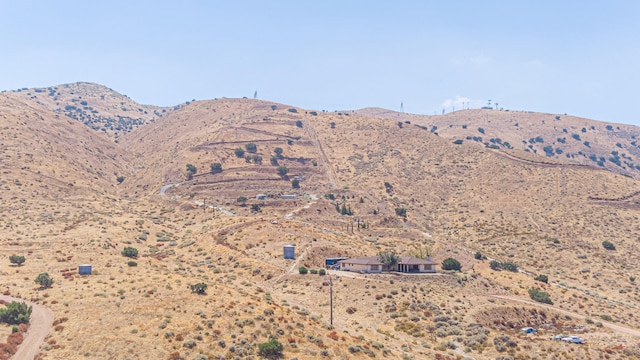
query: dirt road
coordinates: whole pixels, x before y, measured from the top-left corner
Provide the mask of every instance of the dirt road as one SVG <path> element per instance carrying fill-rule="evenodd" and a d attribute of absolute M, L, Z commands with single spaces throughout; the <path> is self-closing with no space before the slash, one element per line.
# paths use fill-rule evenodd
<path fill-rule="evenodd" d="M 582 315 L 556 307 L 522 299 L 514 297 L 498 295 L 490 295 L 492 297 L 505 300 L 518 302 L 523 303 L 537 307 L 541 308 L 545 308 L 551 310 L 567 315 L 584 320 L 587 316 Z M 599 321 L 603 323 L 603 326 L 608 328 L 619 333 L 640 337 L 640 330 L 634 329 L 611 323 L 603 321 Z"/>
<path fill-rule="evenodd" d="M 23 342 L 19 347 L 17 351 L 11 359 L 18 360 L 32 360 L 40 351 L 40 347 L 52 327 L 54 319 L 54 315 L 52 311 L 45 307 L 37 304 L 8 296 L 0 295 L 0 299 L 9 302 L 15 301 L 18 302 L 25 302 L 28 306 L 32 306 L 32 311 L 30 319 L 30 325 Z"/>

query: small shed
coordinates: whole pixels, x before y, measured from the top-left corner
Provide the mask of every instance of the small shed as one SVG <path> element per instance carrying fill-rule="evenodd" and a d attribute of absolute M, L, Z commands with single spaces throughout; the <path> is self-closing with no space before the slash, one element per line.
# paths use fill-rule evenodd
<path fill-rule="evenodd" d="M 81 275 L 91 275 L 92 271 L 92 266 L 89 264 L 83 264 L 78 266 L 78 274 Z"/>
<path fill-rule="evenodd" d="M 284 259 L 295 259 L 295 246 L 293 245 L 285 245 L 283 249 L 284 253 Z"/>

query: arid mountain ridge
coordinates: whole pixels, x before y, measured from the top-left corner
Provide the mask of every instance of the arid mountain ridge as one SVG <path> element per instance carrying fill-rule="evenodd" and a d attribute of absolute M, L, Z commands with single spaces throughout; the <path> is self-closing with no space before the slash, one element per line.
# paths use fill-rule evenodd
<path fill-rule="evenodd" d="M 0 94 L 0 136 L 2 257 L 18 252 L 30 259 L 18 272 L 5 268 L 13 292 L 49 305 L 59 319 L 64 313 L 69 319 L 64 330 L 51 334 L 50 355 L 55 358 L 93 354 L 99 358 L 120 358 L 123 350 L 150 349 L 145 355 L 166 358 L 176 351 L 190 359 L 199 354 L 247 357 L 270 334 L 279 333 L 288 358 L 313 359 L 325 349 L 332 357 L 364 357 L 364 350 L 397 357 L 456 356 L 448 341 L 463 344 L 460 336 L 436 334 L 435 308 L 469 333 L 476 322 L 490 331 L 487 343 L 466 346 L 476 359 L 495 359 L 502 351 L 490 340 L 506 334 L 522 344 L 506 353 L 524 358 L 541 343 L 550 355 L 569 351 L 575 358 L 597 358 L 605 352 L 614 358 L 633 348 L 634 341 L 615 337 L 620 349 L 607 351 L 612 335 L 592 322 L 586 324 L 591 345 L 583 350 L 517 336 L 518 326 L 545 324 L 543 318 L 525 316 L 519 308 L 490 296 L 526 297 L 532 286 L 548 291 L 557 309 L 599 320 L 604 318 L 633 329 L 639 329 L 638 294 L 640 184 L 637 180 L 637 127 L 559 115 L 491 110 L 465 110 L 441 116 L 420 116 L 373 109 L 333 112 L 313 111 L 261 100 L 223 99 L 192 101 L 169 109 L 142 105 L 97 84 L 78 83 Z M 336 288 L 337 340 L 326 331 L 327 303 L 311 295 L 327 296 L 328 287 L 297 274 L 297 265 L 321 268 L 324 257 L 372 255 L 391 248 L 406 256 L 426 246 L 436 262 L 454 256 L 463 264 L 463 273 L 428 278 L 344 277 Z M 43 296 L 30 279 L 43 270 L 58 275 L 58 284 Z M 495 260 L 515 262 L 524 273 L 489 270 L 488 261 L 473 259 L 476 252 Z M 185 284 L 203 280 L 216 293 L 202 298 L 184 291 Z M 136 246 L 142 254 L 135 268 L 128 267 L 120 254 L 123 246 Z M 93 263 L 99 274 L 88 278 L 73 278 L 75 263 Z M 282 245 L 294 243 L 299 258 L 293 264 L 282 259 Z M 102 327 L 77 344 L 71 342 L 97 323 Z M 221 339 L 245 352 L 241 356 L 220 345 Z M 532 279 L 537 274 L 549 275 L 549 285 Z M 554 327 L 577 326 L 575 316 Z M 616 244 L 613 252 L 602 248 L 604 239 Z M 192 349 L 169 332 L 198 344 Z M 499 313 L 510 314 L 515 318 L 497 321 Z M 257 326 L 237 324 L 250 318 Z M 278 319 L 266 321 L 273 309 Z M 296 195 L 296 200 L 280 199 L 284 195 Z M 86 309 L 96 311 L 86 319 Z"/>

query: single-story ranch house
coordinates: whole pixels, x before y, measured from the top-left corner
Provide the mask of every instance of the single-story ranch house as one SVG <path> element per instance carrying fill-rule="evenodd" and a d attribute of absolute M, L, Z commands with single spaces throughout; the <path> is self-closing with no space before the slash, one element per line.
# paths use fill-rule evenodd
<path fill-rule="evenodd" d="M 376 257 L 357 257 L 338 261 L 341 270 L 346 271 L 353 271 L 369 273 L 381 273 L 384 266 Z M 426 260 L 407 256 L 401 256 L 397 264 L 387 270 L 408 273 L 436 273 L 435 267 L 436 263 L 430 260 Z"/>

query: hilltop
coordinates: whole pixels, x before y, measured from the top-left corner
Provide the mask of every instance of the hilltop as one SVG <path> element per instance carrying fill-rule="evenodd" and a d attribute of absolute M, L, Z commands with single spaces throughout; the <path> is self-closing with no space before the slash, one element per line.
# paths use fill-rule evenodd
<path fill-rule="evenodd" d="M 105 134 L 117 141 L 119 137 L 143 125 L 152 123 L 182 105 L 177 105 L 172 108 L 138 104 L 130 98 L 102 85 L 91 83 L 78 82 L 43 88 L 35 88 L 31 89 L 25 88 L 13 91 L 13 94 L 47 108 L 55 113 L 64 115 L 80 122 L 95 130 Z"/>
<path fill-rule="evenodd" d="M 401 113 L 378 108 L 369 108 L 350 112 L 354 115 L 380 118 L 405 123 L 413 123 L 435 134 L 459 142 L 474 142 L 485 147 L 504 150 L 515 149 L 530 153 L 542 155 L 548 159 L 555 159 L 598 167 L 636 178 L 640 177 L 640 145 L 639 140 L 640 128 L 632 125 L 609 123 L 566 115 L 490 109 L 461 110 L 438 116 L 429 116 Z"/>
<path fill-rule="evenodd" d="M 3 167 L 0 227 L 0 266 L 5 294 L 31 300 L 52 309 L 57 320 L 41 350 L 41 358 L 257 358 L 258 346 L 274 335 L 284 347 L 285 358 L 456 358 L 495 359 L 501 356 L 523 359 L 549 358 L 618 359 L 640 357 L 638 303 L 640 185 L 630 165 L 636 163 L 631 143 L 638 134 L 637 128 L 557 115 L 471 110 L 435 117 L 391 113 L 374 109 L 331 113 L 311 111 L 284 104 L 248 99 L 197 100 L 168 110 L 148 107 L 148 118 L 127 131 L 102 130 L 59 111 L 43 93 L 28 89 L 0 95 L 0 163 Z M 364 274 L 330 271 L 333 281 L 334 329 L 329 328 L 329 280 L 316 274 L 300 275 L 297 268 L 322 269 L 325 257 L 374 255 L 386 250 L 403 255 L 429 256 L 439 264 L 451 256 L 462 264 L 462 272 L 441 271 L 434 275 Z M 99 84 L 69 84 L 69 95 L 102 113 L 120 101 L 133 109 L 147 109 Z M 576 131 L 599 152 L 623 145 L 626 167 L 594 164 L 570 136 Z M 587 339 L 585 347 L 548 340 L 557 333 L 579 334 Z M 46 271 L 55 279 L 52 289 L 39 290 L 32 279 Z M 528 294 L 532 288 L 548 293 L 553 306 L 533 302 Z M 553 144 L 554 156 L 544 156 L 544 147 L 566 127 L 567 141 Z M 296 260 L 283 259 L 283 245 L 295 244 Z M 77 265 L 91 263 L 95 272 L 89 276 L 78 276 Z M 23 266 L 10 266 L 8 257 L 15 254 L 27 257 Z M 192 294 L 189 286 L 199 283 L 208 285 L 205 295 Z M 517 266 L 517 272 L 496 269 L 492 260 Z M 526 325 L 540 328 L 538 335 L 523 335 L 518 330 Z M 121 255 L 125 247 L 135 247 L 140 255 L 134 259 Z M 11 332 L 11 328 L 0 328 L 0 342 Z M 606 239 L 616 248 L 609 250 L 601 245 Z M 548 283 L 535 280 L 538 275 L 548 276 Z M 60 85 L 53 96 L 62 96 Z"/>

